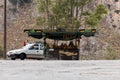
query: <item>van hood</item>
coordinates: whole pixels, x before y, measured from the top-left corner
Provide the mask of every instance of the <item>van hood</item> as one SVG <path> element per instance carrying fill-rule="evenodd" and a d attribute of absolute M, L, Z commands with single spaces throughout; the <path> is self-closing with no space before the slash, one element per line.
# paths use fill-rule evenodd
<path fill-rule="evenodd" d="M 8 51 L 7 54 L 9 56 L 12 54 L 18 54 L 22 51 L 24 50 L 22 49 L 16 49 L 14 50 Z"/>
<path fill-rule="evenodd" d="M 16 52 L 24 50 L 22 49 L 14 49 L 16 50 L 7 51 L 10 52 Z"/>

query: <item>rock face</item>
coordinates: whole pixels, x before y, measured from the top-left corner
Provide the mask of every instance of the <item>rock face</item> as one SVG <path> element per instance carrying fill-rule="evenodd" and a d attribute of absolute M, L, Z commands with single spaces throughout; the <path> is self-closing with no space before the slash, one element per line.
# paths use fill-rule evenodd
<path fill-rule="evenodd" d="M 89 8 L 91 10 L 95 9 L 98 4 L 102 4 L 105 5 L 108 10 L 108 13 L 102 21 L 101 20 L 99 31 L 99 35 L 96 36 L 98 37 L 92 38 L 88 38 L 90 39 L 84 38 L 81 40 L 81 54 L 96 54 L 94 55 L 98 54 L 99 55 L 104 52 L 106 53 L 106 48 L 109 54 L 110 52 L 110 50 L 108 50 L 108 47 L 111 47 L 111 49 L 113 52 L 114 53 L 119 53 L 120 49 L 120 42 L 119 44 L 120 38 L 120 0 L 95 0 L 86 7 Z"/>
<path fill-rule="evenodd" d="M 113 29 L 119 33 L 120 33 L 120 0 L 95 0 L 93 3 L 94 7 L 98 4 L 103 4 L 108 8 L 109 12 L 106 16 L 105 19 L 106 19 L 104 23 L 106 24 L 103 24 L 107 27 L 111 28 L 112 29 Z"/>
<path fill-rule="evenodd" d="M 92 0 L 94 1 L 90 3 L 87 8 L 89 8 L 91 10 L 95 9 L 98 4 L 104 4 L 108 10 L 109 11 L 108 13 L 102 21 L 101 21 L 99 29 L 99 33 L 95 37 L 87 38 L 83 37 L 81 40 L 81 54 L 99 54 L 106 50 L 106 49 L 108 46 L 117 47 L 119 53 L 120 47 L 119 49 L 120 45 L 119 41 L 120 39 L 120 0 Z M 8 5 L 7 19 L 8 17 L 8 26 L 7 30 L 8 34 L 7 38 L 8 40 L 8 50 L 10 50 L 12 48 L 18 48 L 24 45 L 21 44 L 28 38 L 26 34 L 24 32 L 23 34 L 23 29 L 30 28 L 38 28 L 34 25 L 35 21 L 35 16 L 38 15 L 35 10 L 34 4 L 24 6 L 26 7 L 21 9 L 15 6 L 12 6 L 8 1 L 7 7 Z M 3 30 L 3 1 L 4 0 L 0 1 L 0 30 Z M 36 39 L 32 39 L 30 38 L 31 41 L 33 41 Z M 114 50 L 116 50 L 116 48 L 111 48 Z M 13 8 L 16 7 L 17 9 L 17 10 Z M 15 11 L 15 12 L 13 11 L 14 9 Z M 12 46 L 14 47 L 11 47 Z"/>

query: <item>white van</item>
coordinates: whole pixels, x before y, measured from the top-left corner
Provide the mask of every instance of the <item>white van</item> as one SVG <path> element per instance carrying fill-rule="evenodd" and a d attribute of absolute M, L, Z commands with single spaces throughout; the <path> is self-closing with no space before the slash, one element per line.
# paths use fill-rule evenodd
<path fill-rule="evenodd" d="M 17 58 L 21 58 L 19 59 L 24 60 L 26 58 L 36 58 L 40 59 L 44 58 L 44 44 L 40 42 L 38 43 L 29 43 L 25 46 L 19 49 L 13 50 L 7 52 L 7 56 L 11 58 L 13 60 L 15 60 Z"/>

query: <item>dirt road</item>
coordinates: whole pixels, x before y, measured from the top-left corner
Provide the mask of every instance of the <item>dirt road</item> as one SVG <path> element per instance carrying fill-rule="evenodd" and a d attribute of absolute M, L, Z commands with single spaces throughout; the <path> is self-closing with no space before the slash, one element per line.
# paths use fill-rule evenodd
<path fill-rule="evenodd" d="M 120 78 L 120 62 L 119 60 L 115 61 L 46 61 L 28 60 L 21 61 L 19 60 L 13 61 L 9 60 L 11 61 L 0 60 L 0 80 L 119 80 Z"/>

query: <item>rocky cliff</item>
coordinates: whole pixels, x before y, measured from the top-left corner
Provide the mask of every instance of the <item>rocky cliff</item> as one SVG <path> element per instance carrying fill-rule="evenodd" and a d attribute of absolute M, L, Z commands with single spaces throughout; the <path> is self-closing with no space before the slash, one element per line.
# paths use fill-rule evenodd
<path fill-rule="evenodd" d="M 110 28 L 120 33 L 120 0 L 95 0 L 95 2 L 93 2 L 94 8 L 95 6 L 95 5 L 99 4 L 103 4 L 108 8 L 109 12 L 107 15 L 106 15 L 104 24 L 105 26 Z"/>
<path fill-rule="evenodd" d="M 89 4 L 87 8 L 91 9 L 92 10 L 97 7 L 95 6 L 99 4 L 104 4 L 108 10 L 109 11 L 107 15 L 104 17 L 100 23 L 99 28 L 99 32 L 97 36 L 96 37 L 87 39 L 85 38 L 82 39 L 81 49 L 81 53 L 94 54 L 95 52 L 95 57 L 97 53 L 97 56 L 101 56 L 101 58 L 104 56 L 111 55 L 113 56 L 114 54 L 114 57 L 109 56 L 109 57 L 114 58 L 119 58 L 120 46 L 120 0 L 94 0 L 93 2 Z"/>
<path fill-rule="evenodd" d="M 120 0 L 94 0 L 94 1 L 90 3 L 87 7 L 88 8 L 91 10 L 92 10 L 97 7 L 95 6 L 99 4 L 104 4 L 109 11 L 108 13 L 102 21 L 101 21 L 98 29 L 99 31 L 95 37 L 87 38 L 83 37 L 81 40 L 81 54 L 86 55 L 92 55 L 93 57 L 93 53 L 96 57 L 96 55 L 101 56 L 104 54 L 102 53 L 108 53 L 106 52 L 113 54 L 110 52 L 117 53 L 118 56 L 116 57 L 119 57 L 120 45 Z M 27 39 L 29 38 L 27 36 L 24 32 L 23 34 L 23 29 L 30 28 L 39 28 L 35 26 L 35 18 L 37 15 L 34 3 L 28 4 L 25 5 L 24 8 L 20 8 L 17 6 L 11 6 L 13 5 L 8 2 L 7 17 L 7 36 L 7 41 L 8 45 L 7 46 L 9 51 L 12 48 L 18 48 L 22 46 L 23 46 L 23 44 L 24 40 L 28 39 L 30 41 L 40 41 L 32 38 Z M 3 30 L 3 1 L 0 1 L 0 30 Z M 2 33 L 1 34 L 2 36 Z"/>

